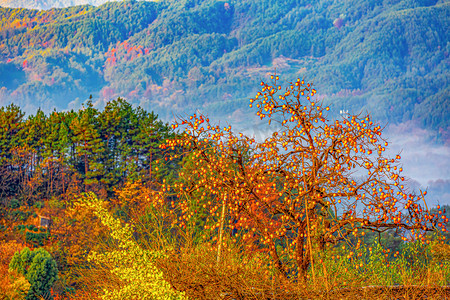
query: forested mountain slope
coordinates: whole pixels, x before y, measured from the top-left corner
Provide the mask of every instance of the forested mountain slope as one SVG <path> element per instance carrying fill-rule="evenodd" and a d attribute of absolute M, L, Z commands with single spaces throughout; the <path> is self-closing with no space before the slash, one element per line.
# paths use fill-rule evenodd
<path fill-rule="evenodd" d="M 365 1 L 323 0 L 319 1 L 289 0 L 278 1 L 260 0 L 225 1 L 201 0 L 167 1 L 153 2 L 109 2 L 97 7 L 81 6 L 43 11 L 22 9 L 0 8 L 0 106 L 13 102 L 32 114 L 39 106 L 44 110 L 76 108 L 92 94 L 95 105 L 101 107 L 108 100 L 121 96 L 145 109 L 155 111 L 165 120 L 173 115 L 198 109 L 215 116 L 231 116 L 228 120 L 244 123 L 249 121 L 245 108 L 259 80 L 276 71 L 285 81 L 301 77 L 314 82 L 320 97 L 331 106 L 335 114 L 342 110 L 351 112 L 368 111 L 382 122 L 400 122 L 415 119 L 422 125 L 445 134 L 449 128 L 449 43 L 450 2 L 441 0 Z"/>
<path fill-rule="evenodd" d="M 58 8 L 74 6 L 79 5 L 84 5 L 88 4 L 97 6 L 103 4 L 109 0 L 0 0 L 0 6 L 5 7 L 19 8 L 38 9 L 45 10 L 53 8 Z"/>

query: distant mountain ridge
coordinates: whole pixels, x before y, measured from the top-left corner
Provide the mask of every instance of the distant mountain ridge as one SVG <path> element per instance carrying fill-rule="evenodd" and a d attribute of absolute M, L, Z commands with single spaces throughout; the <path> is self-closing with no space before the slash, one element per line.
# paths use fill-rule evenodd
<path fill-rule="evenodd" d="M 45 10 L 53 8 L 60 8 L 81 5 L 91 5 L 98 6 L 110 1 L 111 0 L 0 0 L 0 6 L 4 7 L 17 8 L 37 9 L 41 10 Z"/>
<path fill-rule="evenodd" d="M 85 5 L 46 11 L 0 8 L 0 106 L 13 102 L 28 111 L 76 108 L 91 95 L 97 106 L 101 107 L 106 101 L 120 96 L 149 111 L 155 111 L 166 120 L 179 113 L 191 113 L 197 109 L 215 116 L 243 123 L 249 122 L 248 101 L 261 79 L 267 79 L 269 73 L 278 72 L 283 80 L 293 80 L 298 77 L 313 81 L 318 91 L 318 97 L 331 106 L 331 113 L 335 115 L 342 111 L 370 113 L 381 122 L 397 123 L 411 120 L 444 136 L 450 136 L 450 90 L 449 86 L 450 46 L 450 2 L 441 0 L 359 1 L 324 0 L 314 3 L 303 0 L 244 0 L 240 1 L 184 0 L 151 2 L 139 1 L 108 2 L 97 7 Z"/>

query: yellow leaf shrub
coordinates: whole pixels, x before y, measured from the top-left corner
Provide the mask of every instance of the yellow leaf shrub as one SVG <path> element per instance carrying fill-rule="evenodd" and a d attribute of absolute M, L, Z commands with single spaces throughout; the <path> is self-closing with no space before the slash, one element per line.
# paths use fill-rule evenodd
<path fill-rule="evenodd" d="M 104 206 L 101 200 L 97 199 L 96 195 L 92 193 L 87 193 L 80 199 L 81 205 L 92 210 L 96 216 L 100 218 L 101 222 L 110 229 L 111 237 L 118 242 L 117 249 L 104 253 L 100 253 L 93 251 L 89 253 L 88 260 L 102 266 L 115 266 L 110 269 L 111 273 L 120 278 L 122 282 L 117 287 L 112 290 L 104 290 L 101 298 L 111 300 L 118 299 L 146 299 L 153 300 L 162 299 L 167 300 L 171 299 L 175 300 L 188 299 L 183 292 L 175 291 L 170 284 L 164 279 L 163 274 L 154 264 L 155 260 L 165 255 L 160 252 L 142 249 L 133 239 L 132 232 L 132 227 L 128 224 L 123 224 L 112 216 Z"/>

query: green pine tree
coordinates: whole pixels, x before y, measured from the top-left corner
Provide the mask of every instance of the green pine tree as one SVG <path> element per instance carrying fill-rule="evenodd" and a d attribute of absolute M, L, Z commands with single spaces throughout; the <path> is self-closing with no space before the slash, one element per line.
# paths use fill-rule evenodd
<path fill-rule="evenodd" d="M 24 248 L 21 252 L 16 252 L 11 260 L 9 267 L 10 269 L 15 270 L 21 274 L 27 279 L 31 286 L 26 297 L 27 300 L 38 300 L 42 299 L 49 300 L 54 299 L 50 293 L 50 290 L 58 277 L 58 271 L 56 262 L 52 257 L 45 249 L 41 248 L 32 251 L 28 248 Z"/>
<path fill-rule="evenodd" d="M 93 106 L 91 101 L 88 102 L 85 108 L 79 112 L 78 117 L 73 119 L 70 127 L 73 131 L 74 136 L 73 139 L 75 143 L 75 150 L 76 154 L 80 159 L 78 162 L 82 169 L 80 170 L 83 178 L 85 191 L 88 191 L 91 187 L 95 186 L 99 189 L 99 178 L 101 178 L 104 173 L 103 165 L 101 159 L 101 154 L 105 151 L 104 144 L 100 138 L 99 125 L 97 121 L 98 111 Z"/>

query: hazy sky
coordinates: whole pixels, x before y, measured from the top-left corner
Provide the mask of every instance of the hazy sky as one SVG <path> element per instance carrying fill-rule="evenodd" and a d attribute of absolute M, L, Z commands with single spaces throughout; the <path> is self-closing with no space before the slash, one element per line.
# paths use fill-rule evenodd
<path fill-rule="evenodd" d="M 426 199 L 428 206 L 442 205 L 446 204 L 450 205 L 450 145 L 439 144 L 433 141 L 435 134 L 427 130 L 420 128 L 411 121 L 405 123 L 387 126 L 383 132 L 382 137 L 386 139 L 389 143 L 386 153 L 390 158 L 400 153 L 401 157 L 401 163 L 403 167 L 403 174 L 406 180 L 405 186 L 409 188 L 408 192 L 414 192 L 418 193 L 420 189 L 428 192 Z M 253 125 L 243 132 L 249 136 L 253 136 L 260 141 L 269 135 L 271 131 L 264 125 Z"/>
<path fill-rule="evenodd" d="M 450 145 L 440 144 L 433 143 L 433 134 L 429 131 L 418 127 L 412 122 L 408 122 L 398 125 L 392 125 L 387 128 L 386 135 L 390 143 L 389 148 L 389 153 L 394 154 L 401 152 L 402 160 L 404 171 L 404 176 L 410 178 L 409 185 L 415 188 L 428 189 L 428 201 L 434 205 L 438 203 L 443 204 L 450 204 Z"/>

